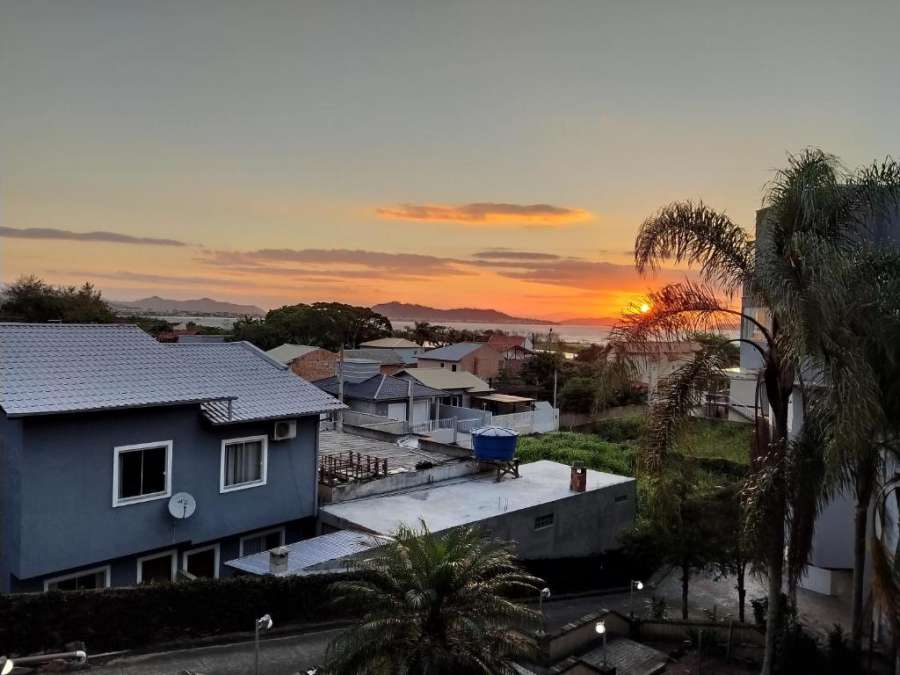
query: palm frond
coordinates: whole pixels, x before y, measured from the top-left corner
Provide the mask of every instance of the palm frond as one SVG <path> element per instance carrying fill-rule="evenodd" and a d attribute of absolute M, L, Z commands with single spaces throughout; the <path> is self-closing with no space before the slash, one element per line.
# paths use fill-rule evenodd
<path fill-rule="evenodd" d="M 725 290 L 734 291 L 749 277 L 752 268 L 753 246 L 746 232 L 723 213 L 718 212 L 701 202 L 684 201 L 669 203 L 643 222 L 636 239 L 634 256 L 637 269 L 641 274 L 656 270 L 666 259 L 698 266 L 702 277 L 707 281 L 717 281 Z"/>

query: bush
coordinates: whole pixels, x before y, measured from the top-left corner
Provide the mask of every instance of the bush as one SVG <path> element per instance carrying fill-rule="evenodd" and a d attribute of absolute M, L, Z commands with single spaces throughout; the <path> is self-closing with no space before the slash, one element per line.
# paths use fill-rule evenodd
<path fill-rule="evenodd" d="M 606 418 L 598 420 L 592 424 L 592 432 L 604 440 L 609 442 L 622 443 L 628 441 L 637 441 L 642 435 L 646 427 L 646 417 L 619 417 L 617 418 Z"/>
<path fill-rule="evenodd" d="M 94 591 L 64 592 L 0 596 L 0 654 L 24 654 L 41 651 L 56 651 L 69 641 L 84 641 L 90 651 L 97 652 L 137 648 L 156 643 L 252 630 L 256 618 L 269 612 L 277 624 L 313 622 L 347 617 L 347 613 L 332 606 L 327 586 L 339 578 L 346 579 L 348 574 L 324 574 L 304 577 L 236 577 Z"/>
<path fill-rule="evenodd" d="M 570 465 L 576 461 L 581 462 L 586 468 L 623 475 L 633 475 L 633 449 L 627 445 L 610 443 L 603 441 L 592 435 L 570 432 L 559 432 L 537 436 L 519 437 L 517 452 L 519 458 L 525 463 L 546 459 Z"/>

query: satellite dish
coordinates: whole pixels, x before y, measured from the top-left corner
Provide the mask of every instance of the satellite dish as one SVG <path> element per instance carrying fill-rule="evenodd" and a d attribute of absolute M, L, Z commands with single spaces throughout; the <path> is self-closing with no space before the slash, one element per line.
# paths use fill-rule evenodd
<path fill-rule="evenodd" d="M 172 496 L 168 503 L 168 509 L 171 516 L 176 519 L 181 520 L 186 519 L 193 515 L 196 509 L 196 501 L 191 494 L 184 492 L 179 492 Z"/>

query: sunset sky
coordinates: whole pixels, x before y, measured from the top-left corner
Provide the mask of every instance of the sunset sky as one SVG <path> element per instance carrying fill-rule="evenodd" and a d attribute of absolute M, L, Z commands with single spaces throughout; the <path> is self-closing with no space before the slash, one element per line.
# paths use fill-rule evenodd
<path fill-rule="evenodd" d="M 646 281 L 633 272 L 630 250 L 640 221 L 670 199 L 700 197 L 750 227 L 767 179 L 788 153 L 812 144 L 838 154 L 850 167 L 900 150 L 897 26 L 900 22 L 900 2 L 878 2 L 498 1 L 165 1 L 9 0 L 0 4 L 0 276 L 5 283 L 30 272 L 56 283 L 94 282 L 110 299 L 208 297 L 269 307 L 304 301 L 335 300 L 363 304 L 397 300 L 441 307 L 491 307 L 519 315 L 554 318 L 616 314 L 649 287 L 682 276 L 677 270 Z"/>

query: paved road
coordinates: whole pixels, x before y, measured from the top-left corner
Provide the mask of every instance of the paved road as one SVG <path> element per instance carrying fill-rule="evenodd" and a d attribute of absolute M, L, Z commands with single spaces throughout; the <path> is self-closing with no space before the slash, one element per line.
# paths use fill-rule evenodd
<path fill-rule="evenodd" d="M 212 675 L 245 675 L 253 673 L 254 657 L 253 641 L 120 658 L 101 666 L 93 666 L 90 672 L 96 675 L 175 675 L 185 670 Z M 295 636 L 281 637 L 262 640 L 260 650 L 260 675 L 292 675 L 296 673 L 305 673 L 306 669 L 321 663 L 328 643 L 341 629 L 328 629 Z"/>

